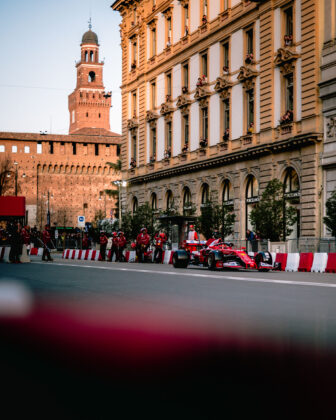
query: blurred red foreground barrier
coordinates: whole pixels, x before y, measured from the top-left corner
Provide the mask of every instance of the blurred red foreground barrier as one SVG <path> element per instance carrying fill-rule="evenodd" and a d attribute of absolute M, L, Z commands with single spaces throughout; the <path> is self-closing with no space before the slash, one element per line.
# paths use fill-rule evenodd
<path fill-rule="evenodd" d="M 300 260 L 298 270 L 300 272 L 310 272 L 312 267 L 314 256 L 314 254 L 312 253 L 301 253 L 300 256 Z"/>
<path fill-rule="evenodd" d="M 328 259 L 326 268 L 325 272 L 330 273 L 336 273 L 336 253 L 329 253 L 328 255 Z"/>
<path fill-rule="evenodd" d="M 287 258 L 288 254 L 286 253 L 277 253 L 276 256 L 275 262 L 280 263 L 281 265 L 281 271 L 285 271 L 287 263 Z"/>

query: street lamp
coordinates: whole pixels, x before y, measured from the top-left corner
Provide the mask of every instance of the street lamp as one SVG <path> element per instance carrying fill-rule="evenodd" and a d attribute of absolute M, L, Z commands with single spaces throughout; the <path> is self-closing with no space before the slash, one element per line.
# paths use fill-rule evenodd
<path fill-rule="evenodd" d="M 15 161 L 14 163 L 15 167 L 15 196 L 17 196 L 17 186 L 18 170 L 18 162 Z"/>
<path fill-rule="evenodd" d="M 112 183 L 118 186 L 119 194 L 119 229 L 121 229 L 122 223 L 122 214 L 121 197 L 121 187 L 126 187 L 127 185 L 127 181 L 117 180 Z"/>

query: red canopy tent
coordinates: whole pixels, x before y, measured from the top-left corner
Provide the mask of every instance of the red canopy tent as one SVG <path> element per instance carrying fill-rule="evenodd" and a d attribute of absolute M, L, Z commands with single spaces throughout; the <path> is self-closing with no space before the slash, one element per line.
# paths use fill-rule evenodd
<path fill-rule="evenodd" d="M 25 217 L 25 209 L 26 211 L 25 204 L 26 198 L 24 197 L 10 196 L 0 196 L 0 217 L 2 220 L 7 219 L 16 218 L 20 218 Z"/>

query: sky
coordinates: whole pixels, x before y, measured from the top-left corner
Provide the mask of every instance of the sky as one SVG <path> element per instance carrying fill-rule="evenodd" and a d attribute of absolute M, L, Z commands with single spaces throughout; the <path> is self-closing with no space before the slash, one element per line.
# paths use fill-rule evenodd
<path fill-rule="evenodd" d="M 80 45 L 82 36 L 88 29 L 88 20 L 92 17 L 92 29 L 98 36 L 100 47 L 100 59 L 105 61 L 103 76 L 105 91 L 112 91 L 112 106 L 110 116 L 111 131 L 121 133 L 121 54 L 119 29 L 120 15 L 111 8 L 112 0 L 0 0 L 0 39 L 2 39 L 2 51 L 0 71 L 0 131 L 38 133 L 43 130 L 53 134 L 68 134 L 69 126 L 68 95 L 74 90 L 76 82 L 76 74 L 75 61 L 80 60 Z"/>

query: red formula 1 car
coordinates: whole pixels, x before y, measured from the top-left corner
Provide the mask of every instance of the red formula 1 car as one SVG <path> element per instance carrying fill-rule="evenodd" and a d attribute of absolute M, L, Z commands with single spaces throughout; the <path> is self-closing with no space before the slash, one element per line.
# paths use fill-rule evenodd
<path fill-rule="evenodd" d="M 175 268 L 185 268 L 190 264 L 207 267 L 211 270 L 220 269 L 253 269 L 261 271 L 268 271 L 274 269 L 272 262 L 272 255 L 268 252 L 259 252 L 253 257 L 248 255 L 245 248 L 238 249 L 234 249 L 232 243 L 227 242 L 223 242 L 219 239 L 212 242 L 207 246 L 205 241 L 184 241 L 183 244 L 182 249 L 175 251 L 173 257 L 173 264 Z"/>

